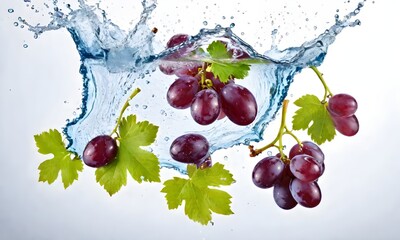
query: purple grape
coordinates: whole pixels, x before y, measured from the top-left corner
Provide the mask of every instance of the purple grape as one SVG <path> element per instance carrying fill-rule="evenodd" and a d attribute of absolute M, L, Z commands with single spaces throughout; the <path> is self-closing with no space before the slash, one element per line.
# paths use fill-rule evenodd
<path fill-rule="evenodd" d="M 254 121 L 256 117 L 257 113 L 257 104 L 255 99 L 252 93 L 246 88 L 240 85 L 233 83 L 229 83 L 223 87 L 220 93 L 221 101 L 222 105 L 222 109 L 228 118 L 234 123 L 238 125 L 248 125 Z"/>
<path fill-rule="evenodd" d="M 167 43 L 167 45 L 166 43 L 167 48 L 170 48 L 178 45 L 182 43 L 187 41 L 189 39 L 189 35 L 185 34 L 177 34 L 173 36 L 172 36 Z"/>
<path fill-rule="evenodd" d="M 111 136 L 105 135 L 101 135 L 92 139 L 86 146 L 83 152 L 82 158 L 84 163 L 88 166 L 98 168 L 106 165 L 115 159 L 118 151 L 118 147 L 116 141 Z"/>
<path fill-rule="evenodd" d="M 204 89 L 197 93 L 194 98 L 191 105 L 191 114 L 194 120 L 198 123 L 202 125 L 206 125 L 210 124 L 215 121 L 218 117 L 221 111 L 221 107 L 218 95 L 215 90 L 211 89 Z"/>
<path fill-rule="evenodd" d="M 321 197 L 322 197 L 320 189 L 317 182 L 304 182 L 296 178 L 294 178 L 290 183 L 289 187 L 292 195 L 296 202 L 305 207 L 310 208 L 316 207 L 321 201 Z"/>
<path fill-rule="evenodd" d="M 185 34 L 177 34 L 173 36 L 172 36 L 168 42 L 166 43 L 167 48 L 171 48 L 187 41 L 190 37 L 189 35 Z M 167 75 L 171 75 L 175 73 L 175 71 L 181 68 L 177 66 L 172 64 L 160 64 L 159 67 L 160 71 Z M 184 47 L 176 52 L 169 55 L 166 59 L 175 59 L 180 57 L 186 53 L 188 48 Z"/>
<path fill-rule="evenodd" d="M 193 77 L 187 77 L 189 76 L 185 77 L 182 77 L 177 79 L 169 88 L 167 92 L 167 100 L 170 105 L 175 108 L 179 109 L 183 109 L 188 108 L 191 104 L 194 97 L 198 91 L 199 89 L 199 85 L 197 79 Z"/>
<path fill-rule="evenodd" d="M 357 117 L 354 115 L 347 117 L 338 117 L 331 115 L 333 121 L 336 129 L 338 131 L 342 134 L 346 136 L 353 136 L 357 134 L 359 130 L 359 123 Z"/>
<path fill-rule="evenodd" d="M 192 163 L 197 164 L 204 160 L 208 155 L 209 148 L 209 144 L 207 140 L 204 136 L 197 134 L 185 134 L 175 139 L 172 143 L 170 147 L 170 154 L 173 159 L 180 162 L 185 163 Z"/>
<path fill-rule="evenodd" d="M 311 182 L 316 180 L 321 176 L 322 172 L 322 170 L 319 163 L 312 157 L 308 155 L 304 154 L 300 154 L 293 157 L 290 162 L 290 169 L 294 176 L 300 180 L 306 182 Z"/>
<path fill-rule="evenodd" d="M 282 178 L 274 185 L 273 192 L 273 196 L 276 203 L 280 208 L 287 210 L 294 208 L 297 204 L 290 191 L 289 186 L 292 179 L 292 178 L 286 175 L 287 176 L 282 176 Z"/>
<path fill-rule="evenodd" d="M 291 149 L 289 153 L 289 157 L 291 160 L 294 156 L 302 154 L 306 154 L 313 157 L 318 163 L 322 164 L 324 161 L 324 155 L 322 151 L 319 147 L 319 146 L 314 143 L 310 141 L 304 141 L 302 142 L 302 146 L 301 148 L 299 144 L 295 144 Z"/>
<path fill-rule="evenodd" d="M 275 156 L 270 156 L 261 160 L 256 164 L 252 173 L 252 178 L 253 182 L 257 187 L 264 188 L 269 188 L 273 186 L 280 178 L 284 170 L 284 164 L 281 159 Z"/>
<path fill-rule="evenodd" d="M 356 101 L 355 98 L 347 94 L 338 94 L 329 98 L 328 104 L 328 108 L 331 114 L 336 116 L 343 117 L 348 117 L 352 115 L 356 112 L 358 106 Z"/>

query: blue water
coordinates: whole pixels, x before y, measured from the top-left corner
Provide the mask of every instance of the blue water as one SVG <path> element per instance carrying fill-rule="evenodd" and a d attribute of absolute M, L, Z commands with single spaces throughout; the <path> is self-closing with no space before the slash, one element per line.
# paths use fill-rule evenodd
<path fill-rule="evenodd" d="M 121 108 L 133 89 L 139 87 L 142 91 L 132 101 L 127 113 L 136 114 L 139 120 L 147 120 L 156 125 L 160 126 L 156 142 L 147 149 L 158 155 L 162 167 L 170 167 L 184 172 L 186 167 L 172 160 L 169 155 L 170 144 L 178 136 L 190 132 L 200 133 L 210 141 L 211 152 L 240 144 L 248 144 L 252 141 L 261 141 L 264 130 L 280 108 L 295 75 L 307 67 L 321 65 L 327 53 L 328 48 L 343 29 L 360 23 L 355 17 L 363 6 L 362 2 L 354 10 L 341 19 L 337 15 L 333 25 L 311 41 L 304 42 L 301 46 L 292 47 L 281 51 L 274 47 L 263 53 L 257 52 L 233 32 L 231 28 L 218 27 L 211 29 L 200 29 L 198 34 L 191 38 L 189 45 L 195 49 L 207 45 L 215 39 L 230 39 L 243 49 L 250 53 L 251 57 L 259 59 L 264 63 L 252 65 L 249 77 L 236 83 L 244 85 L 256 96 L 259 112 L 256 119 L 250 126 L 237 126 L 225 118 L 207 126 L 200 126 L 193 121 L 188 110 L 177 110 L 169 106 L 166 101 L 166 91 L 176 77 L 163 75 L 158 69 L 158 65 L 165 62 L 166 57 L 185 45 L 159 52 L 160 44 L 154 41 L 154 35 L 147 23 L 157 5 L 155 0 L 142 1 L 143 10 L 139 21 L 131 31 L 125 31 L 108 19 L 105 12 L 96 6 L 89 6 L 82 0 L 78 0 L 79 6 L 76 10 L 68 7 L 69 13 L 64 13 L 55 7 L 50 24 L 38 27 L 20 19 L 21 23 L 27 25 L 36 37 L 46 31 L 62 29 L 66 29 L 70 32 L 81 58 L 80 72 L 83 77 L 83 96 L 80 115 L 76 118 L 68 121 L 63 131 L 69 142 L 69 149 L 81 155 L 88 140 L 100 134 L 109 134 L 114 127 Z M 190 64 L 187 60 L 172 64 Z"/>

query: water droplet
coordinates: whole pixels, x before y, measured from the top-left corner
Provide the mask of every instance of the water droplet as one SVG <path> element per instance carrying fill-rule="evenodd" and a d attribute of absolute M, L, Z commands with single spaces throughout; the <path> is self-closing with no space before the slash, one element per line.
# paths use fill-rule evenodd
<path fill-rule="evenodd" d="M 169 137 L 165 137 L 164 139 L 165 141 L 169 141 Z"/>
<path fill-rule="evenodd" d="M 24 28 L 26 26 L 22 25 L 21 24 L 20 28 Z"/>
<path fill-rule="evenodd" d="M 230 28 L 234 28 L 235 27 L 235 23 L 231 23 L 230 26 Z"/>
<path fill-rule="evenodd" d="M 208 25 L 208 22 L 207 21 L 203 21 L 203 25 L 206 26 Z"/>
<path fill-rule="evenodd" d="M 243 32 L 241 32 L 242 37 L 245 33 Z"/>
<path fill-rule="evenodd" d="M 226 162 L 228 160 L 228 156 L 224 156 L 223 158 Z"/>
<path fill-rule="evenodd" d="M 24 49 L 25 48 L 28 48 L 28 44 L 23 44 Z"/>
<path fill-rule="evenodd" d="M 222 16 L 222 19 L 225 20 L 227 18 L 224 16 Z"/>
<path fill-rule="evenodd" d="M 234 16 L 231 16 L 230 19 L 234 19 Z"/>
<path fill-rule="evenodd" d="M 139 104 L 135 104 L 135 107 L 138 108 L 139 106 Z"/>
<path fill-rule="evenodd" d="M 14 11 L 14 9 L 10 9 L 12 8 L 8 9 L 8 13 L 13 13 Z"/>
<path fill-rule="evenodd" d="M 18 27 L 17 26 L 20 24 L 18 22 L 14 22 L 14 26 Z"/>
<path fill-rule="evenodd" d="M 267 151 L 267 155 L 269 156 L 272 156 L 272 151 Z"/>
<path fill-rule="evenodd" d="M 147 105 L 143 105 L 142 107 L 143 109 L 147 109 L 149 107 Z"/>

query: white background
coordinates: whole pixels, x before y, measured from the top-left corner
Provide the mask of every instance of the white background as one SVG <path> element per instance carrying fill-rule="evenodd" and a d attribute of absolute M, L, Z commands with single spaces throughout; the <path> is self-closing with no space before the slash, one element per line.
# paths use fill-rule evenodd
<path fill-rule="evenodd" d="M 29 16 L 34 13 L 21 2 L 7 0 L 0 3 L 0 141 L 0 239 L 399 239 L 400 199 L 398 179 L 400 164 L 397 155 L 399 146 L 400 80 L 397 72 L 400 40 L 398 28 L 400 3 L 393 0 L 368 2 L 360 14 L 361 26 L 343 31 L 331 47 L 321 69 L 333 93 L 346 92 L 356 97 L 360 106 L 357 114 L 361 127 L 360 132 L 353 138 L 338 136 L 333 142 L 322 145 L 326 158 L 326 170 L 319 182 L 323 196 L 321 204 L 313 209 L 298 207 L 289 211 L 280 210 L 274 203 L 271 190 L 258 189 L 251 182 L 251 171 L 258 159 L 249 159 L 246 147 L 242 146 L 215 154 L 214 160 L 223 162 L 233 173 L 237 183 L 225 189 L 233 196 L 232 208 L 235 214 L 227 217 L 214 215 L 214 225 L 202 226 L 187 219 L 182 208 L 172 211 L 168 210 L 160 184 L 138 184 L 132 181 L 112 198 L 95 182 L 94 170 L 86 168 L 77 182 L 65 191 L 59 181 L 51 185 L 38 182 L 38 164 L 47 158 L 36 152 L 33 135 L 51 128 L 60 129 L 80 104 L 81 77 L 78 72 L 79 57 L 72 40 L 66 30 L 47 33 L 35 41 L 27 30 L 12 26 L 18 16 Z M 223 24 L 236 23 L 235 31 L 259 50 L 267 50 L 270 43 L 271 19 L 284 36 L 281 46 L 299 43 L 314 36 L 332 23 L 336 8 L 354 9 L 356 2 L 336 1 L 325 5 L 317 1 L 289 2 L 286 10 L 282 1 L 248 1 L 235 4 L 230 1 L 215 1 L 220 6 L 194 1 L 160 1 L 160 5 L 151 21 L 155 24 L 172 20 L 173 24 L 159 25 L 161 42 L 175 30 L 195 34 L 206 19 L 210 28 L 217 22 Z M 291 101 L 310 91 L 322 95 L 322 89 L 311 70 L 304 70 L 296 79 L 291 88 Z M 266 139 L 272 138 L 278 128 L 275 122 L 266 132 Z M 162 169 L 162 180 L 178 174 Z M 10 8 L 16 9 L 12 15 L 6 11 Z M 318 25 L 318 31 L 311 30 L 313 25 Z M 117 6 L 125 1 L 113 1 Z M 26 49 L 21 46 L 26 43 L 30 46 Z M 129 15 L 121 10 L 120 16 Z M 230 7 L 237 10 L 222 11 Z M 291 13 L 284 16 L 285 10 Z M 340 9 L 339 14 L 347 12 Z"/>

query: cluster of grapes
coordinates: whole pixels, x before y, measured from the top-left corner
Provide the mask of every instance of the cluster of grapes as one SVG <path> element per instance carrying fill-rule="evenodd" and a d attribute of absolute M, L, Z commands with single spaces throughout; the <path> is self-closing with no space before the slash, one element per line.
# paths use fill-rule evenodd
<path fill-rule="evenodd" d="M 359 127 L 359 123 L 357 118 L 355 115 L 358 106 L 355 98 L 347 94 L 337 94 L 328 99 L 328 111 L 334 123 L 336 130 L 342 134 L 346 136 L 353 136 L 358 133 Z"/>
<path fill-rule="evenodd" d="M 322 151 L 315 143 L 308 141 L 303 141 L 301 145 L 297 144 L 292 147 L 289 153 L 289 157 L 279 155 L 267 157 L 258 162 L 254 168 L 252 178 L 255 185 L 261 188 L 269 188 L 273 187 L 273 196 L 277 205 L 283 209 L 292 209 L 298 204 L 305 207 L 312 208 L 317 206 L 321 200 L 321 191 L 317 182 L 325 170 L 324 159 L 324 155 Z"/>
<path fill-rule="evenodd" d="M 167 100 L 169 105 L 177 109 L 185 109 L 190 107 L 192 117 L 199 125 L 209 125 L 218 119 L 222 119 L 226 116 L 235 124 L 244 126 L 253 122 L 257 114 L 257 106 L 255 98 L 251 92 L 246 88 L 234 83 L 234 75 L 226 84 L 221 82 L 218 77 L 211 72 L 206 71 L 209 63 L 190 63 L 185 65 L 175 64 L 169 65 L 161 64 L 160 69 L 164 74 L 171 75 L 175 74 L 178 78 L 172 83 L 167 92 Z M 168 48 L 174 47 L 187 41 L 190 37 L 185 34 L 179 34 L 172 37 L 167 43 Z M 241 58 L 248 57 L 248 54 L 235 48 L 230 49 L 233 58 Z M 179 49 L 176 53 L 172 54 L 172 57 L 181 57 L 188 53 L 190 46 Z"/>

